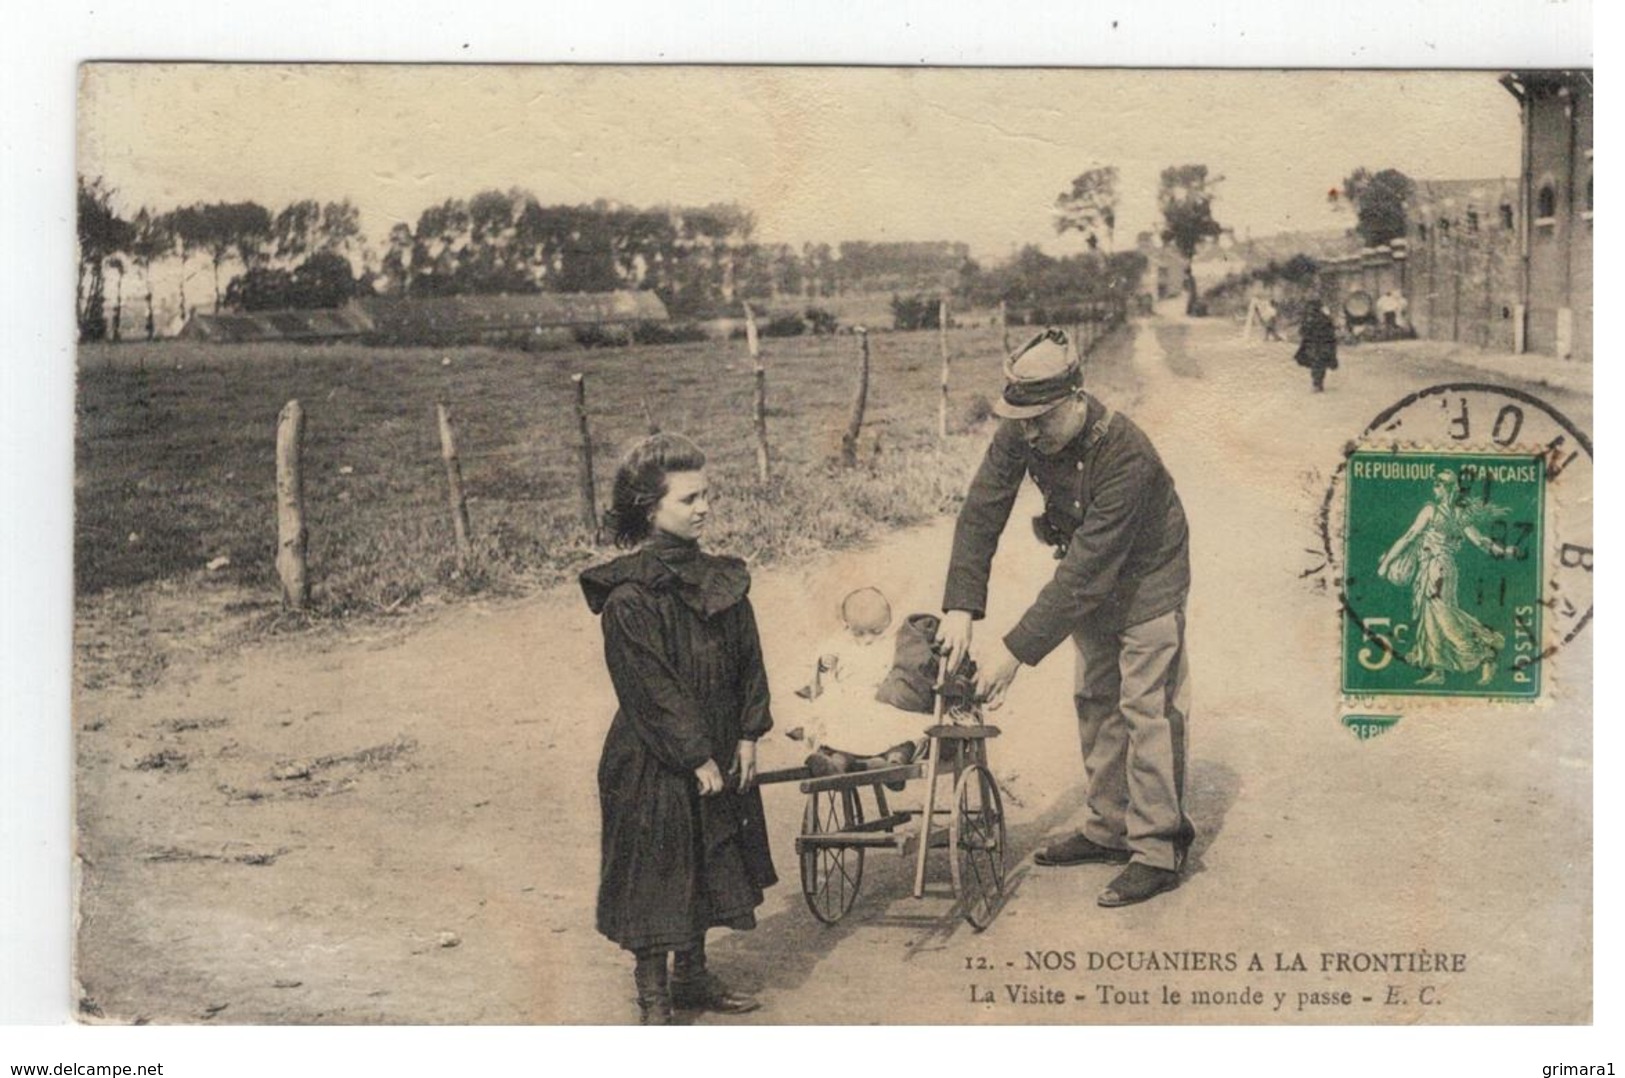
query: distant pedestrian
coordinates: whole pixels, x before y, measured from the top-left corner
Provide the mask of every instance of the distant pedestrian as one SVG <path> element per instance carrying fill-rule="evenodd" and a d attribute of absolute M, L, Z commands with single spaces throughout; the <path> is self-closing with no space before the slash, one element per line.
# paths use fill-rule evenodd
<path fill-rule="evenodd" d="M 1257 304 L 1257 311 L 1260 323 L 1263 329 L 1265 341 L 1279 341 L 1283 340 L 1278 330 L 1278 310 L 1270 298 L 1262 297 Z"/>
<path fill-rule="evenodd" d="M 1297 364 L 1310 369 L 1313 392 L 1324 391 L 1325 376 L 1328 369 L 1337 369 L 1337 329 L 1324 304 L 1311 300 L 1306 303 L 1305 313 L 1300 325 L 1300 343 L 1295 357 Z"/>
<path fill-rule="evenodd" d="M 1396 292 L 1392 289 L 1388 289 L 1379 296 L 1375 303 L 1375 309 L 1381 325 L 1385 330 L 1393 331 L 1398 329 L 1398 300 Z"/>

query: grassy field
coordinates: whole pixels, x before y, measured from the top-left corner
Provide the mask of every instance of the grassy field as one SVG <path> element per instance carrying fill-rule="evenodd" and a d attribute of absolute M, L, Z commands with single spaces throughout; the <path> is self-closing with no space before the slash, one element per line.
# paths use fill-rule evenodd
<path fill-rule="evenodd" d="M 955 506 L 982 440 L 966 436 L 999 384 L 999 330 L 955 330 L 950 338 L 955 364 L 949 423 L 957 435 L 940 449 L 935 436 L 939 355 L 935 333 L 875 333 L 862 468 L 847 471 L 833 465 L 853 393 L 859 341 L 853 336 L 765 340 L 773 482 L 762 488 L 755 481 L 751 367 L 742 344 L 705 343 L 533 354 L 476 347 L 443 350 L 287 345 L 207 346 L 181 342 L 88 347 L 80 352 L 76 449 L 76 590 L 82 604 L 161 589 L 172 596 L 230 586 L 275 605 L 274 434 L 278 410 L 297 397 L 306 411 L 305 480 L 314 617 L 401 611 L 426 597 L 517 590 L 558 581 L 607 552 L 593 545 L 578 519 L 578 440 L 569 376 L 585 373 L 601 506 L 622 448 L 646 431 L 645 407 L 662 428 L 690 433 L 710 454 L 718 499 L 710 545 L 763 563 L 863 539 L 881 529 L 924 520 Z M 457 569 L 435 420 L 435 402 L 447 402 L 456 425 L 476 550 L 465 570 Z M 210 573 L 204 566 L 222 556 L 230 565 Z"/>

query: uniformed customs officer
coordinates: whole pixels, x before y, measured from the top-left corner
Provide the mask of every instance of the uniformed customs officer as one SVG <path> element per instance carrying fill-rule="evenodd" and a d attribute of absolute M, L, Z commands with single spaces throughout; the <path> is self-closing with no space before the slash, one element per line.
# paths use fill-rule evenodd
<path fill-rule="evenodd" d="M 1002 419 L 958 515 L 938 637 L 952 667 L 970 648 L 973 622 L 985 616 L 991 562 L 1023 478 L 1030 475 L 1044 495 L 1045 510 L 1036 530 L 1057 546 L 1057 570 L 1015 626 L 979 657 L 978 689 L 996 708 L 1022 665 L 1035 665 L 1069 636 L 1076 652 L 1075 703 L 1087 785 L 1086 818 L 1081 831 L 1037 853 L 1038 864 L 1127 863 L 1097 899 L 1103 907 L 1135 904 L 1176 886 L 1194 830 L 1184 811 L 1188 706 L 1184 608 L 1190 580 L 1187 522 L 1172 479 L 1143 431 L 1083 390 L 1081 366 L 1064 332 L 1048 328 L 1006 359 L 1004 393 L 993 409 Z"/>

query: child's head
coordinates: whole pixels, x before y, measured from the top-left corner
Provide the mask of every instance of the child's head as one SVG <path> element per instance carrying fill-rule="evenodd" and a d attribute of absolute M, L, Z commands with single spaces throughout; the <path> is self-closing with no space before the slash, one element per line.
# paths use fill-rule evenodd
<path fill-rule="evenodd" d="M 840 607 L 841 619 L 849 634 L 861 644 L 870 644 L 885 633 L 892 619 L 891 607 L 883 594 L 875 587 L 866 587 L 855 590 L 846 596 Z"/>

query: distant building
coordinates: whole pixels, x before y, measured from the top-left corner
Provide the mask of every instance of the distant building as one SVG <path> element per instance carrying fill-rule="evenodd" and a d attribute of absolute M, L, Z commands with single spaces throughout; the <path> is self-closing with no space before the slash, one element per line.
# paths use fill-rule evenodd
<path fill-rule="evenodd" d="M 835 265 L 837 288 L 842 292 L 875 293 L 934 293 L 954 288 L 958 284 L 963 267 L 971 260 L 969 244 L 955 241 L 892 241 L 876 242 L 850 241 L 838 245 L 839 258 Z"/>
<path fill-rule="evenodd" d="M 358 302 L 374 325 L 368 339 L 390 344 L 444 345 L 471 343 L 521 344 L 528 338 L 592 327 L 628 337 L 638 323 L 668 321 L 668 311 L 652 291 L 617 291 L 600 293 L 545 293 L 506 295 L 458 295 L 439 297 L 369 297 Z"/>
<path fill-rule="evenodd" d="M 1406 319 L 1419 337 L 1461 342 L 1492 350 L 1515 352 L 1521 297 L 1518 218 L 1518 183 L 1510 179 L 1419 181 L 1405 207 L 1407 235 L 1389 243 L 1324 261 L 1320 277 L 1322 297 L 1335 313 L 1372 312 L 1382 294 L 1393 290 L 1406 299 Z"/>
<path fill-rule="evenodd" d="M 1406 297 L 1411 325 L 1424 338 L 1459 341 L 1493 350 L 1536 353 L 1588 361 L 1592 360 L 1592 73 L 1547 71 L 1509 73 L 1500 81 L 1520 103 L 1522 122 L 1522 163 L 1520 179 L 1419 181 L 1406 208 L 1407 236 L 1402 241 L 1323 262 L 1320 282 L 1323 296 L 1336 310 L 1371 302 L 1391 287 Z"/>
<path fill-rule="evenodd" d="M 641 323 L 668 321 L 668 312 L 658 297 L 648 290 L 596 293 L 547 293 L 516 295 L 459 295 L 439 297 L 365 297 L 338 309 L 197 313 L 188 318 L 177 334 L 180 338 L 225 343 L 277 340 L 317 342 L 359 338 L 366 343 L 410 345 L 521 344 L 548 334 L 568 344 L 574 331 L 591 327 L 609 338 L 631 336 L 632 328 Z"/>
<path fill-rule="evenodd" d="M 1185 260 L 1171 244 L 1163 244 L 1150 232 L 1140 232 L 1136 238 L 1136 248 L 1146 257 L 1146 265 L 1138 291 L 1142 294 L 1152 295 L 1157 301 L 1184 294 L 1184 284 Z"/>
<path fill-rule="evenodd" d="M 1593 159 L 1593 73 L 1588 71 L 1513 71 L 1500 80 L 1520 105 L 1523 132 L 1521 202 L 1523 338 L 1519 349 L 1590 361 L 1592 357 Z"/>
<path fill-rule="evenodd" d="M 229 312 L 195 313 L 185 320 L 176 335 L 181 339 L 206 341 L 216 343 L 243 343 L 272 340 L 316 342 L 357 338 L 371 331 L 373 326 L 366 314 L 353 302 L 341 308 L 329 309 L 285 310 L 235 313 Z"/>
<path fill-rule="evenodd" d="M 1517 352 L 1519 313 L 1524 303 L 1521 280 L 1519 182 L 1509 179 L 1454 181 L 1419 181 L 1407 209 L 1408 239 L 1404 272 L 1395 276 L 1396 286 L 1408 301 L 1410 319 L 1419 336 L 1432 339 L 1461 341 L 1491 350 Z"/>

